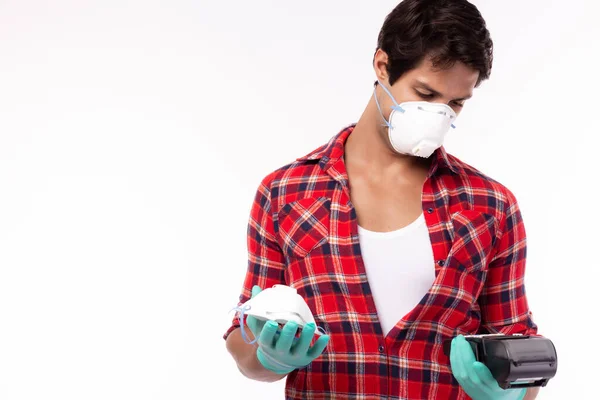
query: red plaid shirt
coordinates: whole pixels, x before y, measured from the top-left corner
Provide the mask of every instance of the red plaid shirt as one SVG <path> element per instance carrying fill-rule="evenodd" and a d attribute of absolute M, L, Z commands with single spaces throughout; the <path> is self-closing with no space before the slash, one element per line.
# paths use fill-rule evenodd
<path fill-rule="evenodd" d="M 354 129 L 350 126 L 331 139 L 329 143 L 268 175 L 262 182 L 256 194 L 248 226 L 248 268 L 239 302 L 249 299 L 254 284 L 264 288 L 283 283 L 295 287 L 308 304 L 318 324 L 330 334 L 331 339 L 324 353 L 309 365 L 287 375 L 285 399 L 469 399 L 451 374 L 449 358 L 443 354 L 442 342 L 459 334 L 502 333 L 538 334 L 528 307 L 524 284 L 526 249 L 526 235 L 517 201 L 508 189 L 440 148 L 435 154 L 423 191 L 422 204 L 434 255 L 435 281 L 423 298 L 387 335 L 383 334 L 367 278 L 359 244 L 356 213 L 350 201 L 349 183 L 343 159 L 345 141 Z M 240 324 L 235 319 L 225 338 Z"/>

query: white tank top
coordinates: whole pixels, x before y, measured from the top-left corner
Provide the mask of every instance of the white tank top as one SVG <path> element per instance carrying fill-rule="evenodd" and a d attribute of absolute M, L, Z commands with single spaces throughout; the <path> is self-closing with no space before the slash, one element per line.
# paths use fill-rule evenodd
<path fill-rule="evenodd" d="M 390 232 L 377 232 L 369 231 L 359 226 L 358 230 L 361 250 L 368 279 L 384 335 L 388 333 L 397 323 L 417 305 L 433 284 L 435 277 L 434 257 L 428 230 L 422 213 L 417 219 L 407 226 L 398 230 Z"/>

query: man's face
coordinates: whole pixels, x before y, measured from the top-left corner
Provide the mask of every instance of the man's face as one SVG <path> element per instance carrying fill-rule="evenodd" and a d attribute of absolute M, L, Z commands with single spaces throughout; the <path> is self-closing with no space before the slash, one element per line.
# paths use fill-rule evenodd
<path fill-rule="evenodd" d="M 436 103 L 446 104 L 452 108 L 458 116 L 466 100 L 471 97 L 479 76 L 479 72 L 459 62 L 455 63 L 451 68 L 444 70 L 438 70 L 433 68 L 431 61 L 427 58 L 414 69 L 409 71 L 403 75 L 390 88 L 386 69 L 387 55 L 382 51 L 378 49 L 374 62 L 375 70 L 378 78 L 390 91 L 398 103 L 409 101 L 425 101 Z M 377 94 L 384 116 L 388 121 L 391 109 L 394 104 L 392 100 L 381 88 L 377 88 Z"/>

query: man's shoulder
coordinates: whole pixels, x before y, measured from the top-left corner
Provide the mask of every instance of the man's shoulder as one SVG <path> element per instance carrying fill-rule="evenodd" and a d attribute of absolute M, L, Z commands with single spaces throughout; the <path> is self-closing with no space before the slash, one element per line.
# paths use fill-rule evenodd
<path fill-rule="evenodd" d="M 268 187 L 278 186 L 290 183 L 300 184 L 304 181 L 313 181 L 320 175 L 327 176 L 322 167 L 322 163 L 327 163 L 332 154 L 339 146 L 343 146 L 343 142 L 351 130 L 353 126 L 352 124 L 322 143 L 322 144 L 305 154 L 284 165 L 279 167 L 267 174 L 263 180 L 263 184 Z"/>
<path fill-rule="evenodd" d="M 277 196 L 281 191 L 291 195 L 290 191 L 299 191 L 303 190 L 308 182 L 316 183 L 314 182 L 325 177 L 329 179 L 327 174 L 322 170 L 321 162 L 330 143 L 326 143 L 284 165 L 278 167 L 267 174 L 262 180 L 261 185 L 270 190 L 273 196 Z M 281 190 L 282 186 L 286 186 L 285 190 Z"/>
<path fill-rule="evenodd" d="M 507 203 L 513 203 L 517 201 L 512 191 L 505 185 L 476 167 L 466 162 L 454 155 L 448 154 L 449 162 L 453 164 L 460 171 L 464 185 L 471 189 L 476 194 L 478 193 L 484 196 L 493 197 Z"/>

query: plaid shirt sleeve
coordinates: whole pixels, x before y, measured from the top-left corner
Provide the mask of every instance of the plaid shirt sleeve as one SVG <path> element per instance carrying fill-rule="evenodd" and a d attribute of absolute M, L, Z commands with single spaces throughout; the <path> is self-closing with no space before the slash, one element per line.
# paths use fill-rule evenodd
<path fill-rule="evenodd" d="M 507 198 L 505 212 L 505 219 L 501 222 L 502 232 L 496 244 L 497 252 L 490 263 L 486 282 L 479 300 L 482 317 L 481 330 L 486 333 L 537 335 L 537 327 L 532 318 L 532 314 L 529 309 L 524 282 L 527 246 L 526 241 L 526 233 L 521 213 L 516 199 L 512 193 L 507 190 Z"/>
<path fill-rule="evenodd" d="M 267 176 L 261 183 L 255 195 L 251 210 L 247 228 L 248 265 L 240 296 L 238 306 L 250 299 L 252 287 L 258 285 L 264 289 L 275 284 L 285 284 L 285 259 L 283 253 L 276 240 L 272 215 L 270 183 L 271 176 Z M 238 318 L 234 316 L 232 324 L 223 336 L 226 340 L 230 333 L 240 326 Z"/>

